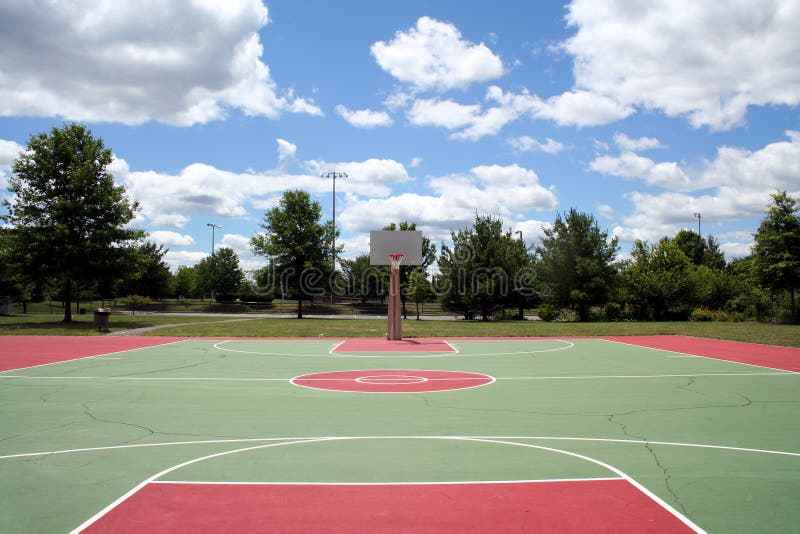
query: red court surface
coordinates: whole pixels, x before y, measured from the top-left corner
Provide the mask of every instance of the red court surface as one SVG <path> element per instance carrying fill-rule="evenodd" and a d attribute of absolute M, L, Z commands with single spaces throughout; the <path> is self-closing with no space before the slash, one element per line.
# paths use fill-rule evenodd
<path fill-rule="evenodd" d="M 113 532 L 173 533 L 274 532 L 314 532 L 337 533 L 364 532 L 412 532 L 419 533 L 462 532 L 598 532 L 631 533 L 652 532 L 673 533 L 694 531 L 678 518 L 623 479 L 604 480 L 483 483 L 479 484 L 327 485 L 150 483 L 84 530 L 90 533 Z"/>
<path fill-rule="evenodd" d="M 685 354 L 701 356 L 727 361 L 741 363 L 794 372 L 800 372 L 800 349 L 796 348 L 772 346 L 740 342 L 683 336 L 661 335 L 663 336 L 632 336 L 604 337 L 604 339 L 639 346 L 672 351 Z"/>
<path fill-rule="evenodd" d="M 355 370 L 326 372 L 303 375 L 292 379 L 290 383 L 302 387 L 331 391 L 375 393 L 410 393 L 447 391 L 478 387 L 492 383 L 495 379 L 488 375 L 478 373 L 453 371 L 421 370 L 374 369 L 370 370 Z"/>
<path fill-rule="evenodd" d="M 377 338 L 354 338 L 346 340 L 334 349 L 332 353 L 371 352 L 442 352 L 455 353 L 454 348 L 441 339 L 435 339 L 421 338 L 397 340 L 389 340 Z"/>
<path fill-rule="evenodd" d="M 0 371 L 6 371 L 71 360 L 80 358 L 160 345 L 181 340 L 184 338 L 116 336 L 101 336 L 97 337 L 77 336 L 0 336 Z"/>

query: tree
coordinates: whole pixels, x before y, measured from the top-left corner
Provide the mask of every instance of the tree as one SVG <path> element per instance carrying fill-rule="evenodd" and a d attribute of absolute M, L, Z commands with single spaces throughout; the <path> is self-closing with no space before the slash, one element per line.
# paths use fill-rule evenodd
<path fill-rule="evenodd" d="M 330 222 L 320 223 L 321 215 L 321 207 L 319 203 L 311 200 L 309 193 L 299 190 L 289 190 L 284 193 L 278 206 L 265 212 L 264 222 L 260 225 L 266 233 L 251 236 L 251 246 L 256 254 L 267 256 L 273 264 L 283 284 L 291 285 L 298 302 L 297 318 L 302 318 L 302 299 L 312 291 L 325 289 L 326 273 L 329 280 L 333 270 L 331 249 L 335 230 Z M 336 252 L 340 253 L 343 247 L 339 246 Z"/>
<path fill-rule="evenodd" d="M 168 251 L 161 246 L 152 242 L 146 241 L 135 248 L 130 258 L 131 264 L 128 270 L 128 275 L 117 284 L 116 295 L 143 295 L 152 298 L 159 299 L 171 292 L 172 278 L 172 273 L 163 259 Z"/>
<path fill-rule="evenodd" d="M 369 298 L 384 298 L 388 291 L 389 281 L 389 273 L 388 269 L 371 265 L 369 254 L 362 254 L 351 260 L 345 259 L 340 259 L 340 261 L 348 293 L 353 296 L 362 299 L 362 302 Z"/>
<path fill-rule="evenodd" d="M 678 232 L 673 240 L 695 266 L 699 266 L 703 265 L 712 269 L 721 269 L 725 267 L 726 263 L 724 253 L 720 250 L 718 241 L 711 235 L 705 240 L 696 232 L 684 229 Z"/>
<path fill-rule="evenodd" d="M 618 248 L 618 238 L 608 239 L 608 233 L 600 230 L 593 215 L 579 212 L 572 208 L 564 216 L 557 214 L 552 228 L 544 229 L 545 236 L 540 247 L 536 248 L 537 258 L 537 271 L 545 289 L 545 297 L 547 301 L 558 306 L 569 306 L 577 308 L 579 321 L 588 321 L 591 306 L 605 304 L 614 285 L 617 272 L 614 262 Z"/>
<path fill-rule="evenodd" d="M 35 278 L 56 277 L 64 289 L 64 323 L 72 322 L 71 305 L 75 284 L 88 284 L 96 280 L 117 276 L 124 267 L 123 258 L 131 253 L 136 240 L 144 238 L 144 232 L 127 227 L 139 208 L 126 197 L 124 187 L 116 185 L 108 167 L 112 160 L 112 152 L 83 125 L 73 123 L 31 137 L 24 152 L 13 163 L 8 189 L 15 196 L 2 202 L 8 212 L 0 218 L 15 230 L 15 245 L 26 251 L 24 265 L 19 266 Z"/>
<path fill-rule="evenodd" d="M 632 249 L 630 262 L 625 266 L 622 275 L 623 285 L 628 301 L 635 309 L 636 315 L 649 319 L 665 319 L 675 314 L 680 314 L 687 318 L 694 293 L 694 266 L 678 245 L 671 239 L 665 236 L 655 245 L 636 240 Z"/>
<path fill-rule="evenodd" d="M 408 285 L 408 293 L 413 302 L 416 304 L 416 317 L 418 321 L 420 318 L 420 304 L 425 302 L 430 297 L 431 291 L 430 283 L 424 270 L 417 268 L 410 274 Z"/>
<path fill-rule="evenodd" d="M 234 250 L 225 246 L 216 251 L 214 255 L 205 257 L 195 267 L 200 286 L 210 291 L 220 300 L 232 300 L 245 279 L 245 273 L 239 266 L 239 259 Z"/>
<path fill-rule="evenodd" d="M 182 265 L 178 267 L 177 271 L 174 277 L 174 289 L 179 299 L 190 297 L 195 295 L 197 281 L 196 278 L 196 272 L 194 268 Z"/>
<path fill-rule="evenodd" d="M 772 200 L 766 216 L 759 225 L 758 232 L 754 235 L 755 243 L 753 250 L 756 271 L 762 283 L 774 291 L 788 291 L 789 295 L 791 313 L 794 320 L 798 318 L 795 294 L 800 284 L 800 205 L 797 199 L 791 198 L 784 189 L 772 195 Z"/>
<path fill-rule="evenodd" d="M 435 278 L 436 289 L 443 307 L 454 310 L 462 310 L 466 318 L 470 318 L 476 307 L 480 313 L 482 320 L 488 320 L 496 307 L 507 303 L 513 282 L 511 278 L 515 264 L 512 258 L 520 246 L 518 241 L 512 238 L 510 230 L 504 231 L 502 219 L 486 216 L 476 215 L 472 228 L 452 233 L 453 249 L 443 245 L 438 264 L 441 274 Z"/>

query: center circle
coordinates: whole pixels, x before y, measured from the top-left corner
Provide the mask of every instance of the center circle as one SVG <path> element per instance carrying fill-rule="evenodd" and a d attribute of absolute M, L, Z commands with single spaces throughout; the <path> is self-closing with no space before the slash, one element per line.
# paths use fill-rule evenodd
<path fill-rule="evenodd" d="M 357 370 L 335 371 L 309 374 L 296 377 L 290 381 L 293 385 L 313 389 L 330 391 L 372 393 L 411 393 L 448 391 L 480 387 L 494 382 L 494 378 L 486 374 L 460 371 L 371 369 L 369 370 Z"/>
<path fill-rule="evenodd" d="M 409 384 L 425 382 L 429 380 L 424 377 L 405 375 L 370 375 L 372 376 L 367 376 L 356 378 L 356 382 L 364 384 L 377 384 L 392 385 Z"/>

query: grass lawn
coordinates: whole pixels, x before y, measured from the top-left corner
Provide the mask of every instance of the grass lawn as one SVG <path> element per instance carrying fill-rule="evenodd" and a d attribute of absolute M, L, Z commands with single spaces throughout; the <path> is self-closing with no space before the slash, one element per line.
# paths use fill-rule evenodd
<path fill-rule="evenodd" d="M 73 324 L 66 325 L 62 323 L 63 313 L 52 314 L 46 313 L 32 313 L 30 314 L 18 314 L 10 316 L 0 316 L 0 335 L 102 335 L 111 332 L 164 324 L 195 323 L 225 320 L 219 317 L 139 315 L 132 316 L 126 315 L 112 315 L 110 319 L 109 330 L 104 332 L 93 326 L 93 314 L 73 314 Z"/>
<path fill-rule="evenodd" d="M 403 337 L 504 337 L 543 336 L 564 337 L 675 334 L 785 346 L 800 347 L 800 326 L 771 324 L 752 322 L 655 322 L 569 323 L 534 321 L 501 321 L 487 322 L 473 321 L 421 320 L 408 319 L 403 322 Z M 110 332 L 160 325 L 178 325 L 159 328 L 144 335 L 192 337 L 306 337 L 311 338 L 384 337 L 386 332 L 386 319 L 305 319 L 259 318 L 249 319 L 202 316 L 158 315 L 111 315 L 110 320 Z M 0 335 L 104 335 L 92 326 L 93 314 L 73 315 L 74 323 L 68 326 L 61 323 L 62 314 L 19 314 L 8 317 L 0 317 Z"/>
<path fill-rule="evenodd" d="M 768 324 L 752 322 L 734 323 L 711 322 L 639 322 L 587 323 L 550 323 L 539 321 L 500 321 L 494 322 L 421 320 L 408 319 L 403 322 L 403 337 L 500 337 L 545 336 L 565 337 L 582 336 L 676 334 L 786 346 L 800 347 L 800 326 Z M 152 332 L 153 335 L 183 336 L 245 337 L 384 337 L 386 332 L 386 319 L 301 319 L 289 319 L 267 318 L 230 323 L 212 323 L 161 328 Z"/>

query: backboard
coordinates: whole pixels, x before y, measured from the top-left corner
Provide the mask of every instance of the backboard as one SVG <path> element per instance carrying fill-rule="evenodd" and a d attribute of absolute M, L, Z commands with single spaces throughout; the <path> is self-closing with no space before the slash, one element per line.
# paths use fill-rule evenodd
<path fill-rule="evenodd" d="M 399 253 L 403 254 L 402 265 L 420 265 L 422 262 L 422 233 L 419 231 L 381 231 L 370 231 L 370 265 L 390 265 L 390 261 L 389 254 L 395 253 Z"/>

